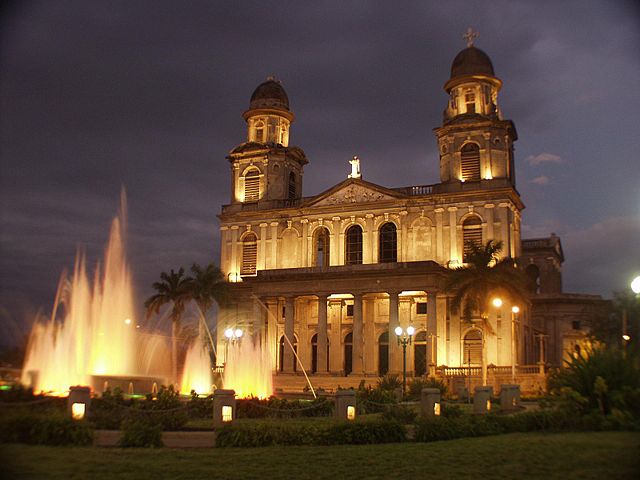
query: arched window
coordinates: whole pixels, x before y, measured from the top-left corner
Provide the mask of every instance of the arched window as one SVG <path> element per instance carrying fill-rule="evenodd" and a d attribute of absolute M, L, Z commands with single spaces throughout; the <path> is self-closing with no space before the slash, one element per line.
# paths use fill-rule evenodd
<path fill-rule="evenodd" d="M 525 271 L 527 278 L 527 285 L 531 293 L 536 293 L 536 294 L 540 292 L 540 272 L 538 267 L 534 264 L 531 264 L 526 267 Z"/>
<path fill-rule="evenodd" d="M 245 179 L 244 188 L 244 202 L 255 202 L 259 200 L 260 196 L 260 173 L 258 169 L 253 168 L 245 174 L 244 181 Z"/>
<path fill-rule="evenodd" d="M 255 136 L 254 138 L 255 142 L 262 143 L 264 142 L 265 132 L 265 124 L 261 121 L 260 121 L 255 124 Z"/>
<path fill-rule="evenodd" d="M 344 370 L 345 376 L 351 374 L 353 367 L 352 348 L 353 350 L 353 336 L 352 331 L 345 336 L 344 341 Z"/>
<path fill-rule="evenodd" d="M 279 346 L 279 371 L 283 372 L 284 368 L 284 360 L 285 342 L 284 335 L 280 337 Z M 297 339 L 294 335 L 293 344 L 294 350 L 297 355 Z M 297 371 L 297 362 L 294 354 L 293 363 L 293 371 Z M 289 348 L 288 342 L 285 348 Z"/>
<path fill-rule="evenodd" d="M 311 340 L 312 354 L 312 364 L 311 369 L 312 373 L 317 373 L 318 369 L 318 335 L 317 333 L 313 335 Z M 326 351 L 327 351 L 326 358 L 327 362 L 326 367 L 327 372 L 329 369 L 329 346 L 327 341 Z"/>
<path fill-rule="evenodd" d="M 316 230 L 315 237 L 315 243 L 314 256 L 315 254 L 313 265 L 315 266 L 327 268 L 330 263 L 330 235 L 329 230 L 323 227 Z"/>
<path fill-rule="evenodd" d="M 482 331 L 475 329 L 470 331 L 465 335 L 463 343 L 463 356 L 462 363 L 466 366 L 477 366 L 482 364 Z"/>
<path fill-rule="evenodd" d="M 378 372 L 379 376 L 383 376 L 387 374 L 389 369 L 389 335 L 388 331 L 386 331 L 380 335 L 378 339 Z"/>
<path fill-rule="evenodd" d="M 296 198 L 296 176 L 294 172 L 290 172 L 289 176 L 288 191 L 288 200 L 292 200 Z"/>
<path fill-rule="evenodd" d="M 242 242 L 242 256 L 241 275 L 255 275 L 257 266 L 257 236 L 253 233 L 249 233 L 244 238 Z"/>
<path fill-rule="evenodd" d="M 352 225 L 346 232 L 346 256 L 345 254 L 346 264 L 362 264 L 362 248 L 363 244 L 362 239 L 362 228 L 358 225 Z"/>
<path fill-rule="evenodd" d="M 379 262 L 383 263 L 390 262 L 397 262 L 397 233 L 395 224 L 390 222 L 385 224 L 380 228 L 379 237 Z"/>
<path fill-rule="evenodd" d="M 426 331 L 421 331 L 416 334 L 414 340 L 414 374 L 416 377 L 425 375 L 427 371 L 427 335 Z"/>
<path fill-rule="evenodd" d="M 473 246 L 482 247 L 483 242 L 482 239 L 482 220 L 476 215 L 469 217 L 463 222 L 463 261 L 467 262 Z"/>
<path fill-rule="evenodd" d="M 461 173 L 463 181 L 478 180 L 480 179 L 480 157 L 479 146 L 474 143 L 466 143 L 461 150 Z"/>

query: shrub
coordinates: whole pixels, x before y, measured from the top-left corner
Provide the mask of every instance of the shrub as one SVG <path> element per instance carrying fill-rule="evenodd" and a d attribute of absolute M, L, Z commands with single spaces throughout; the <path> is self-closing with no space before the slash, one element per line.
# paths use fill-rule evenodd
<path fill-rule="evenodd" d="M 417 416 L 417 412 L 411 407 L 407 405 L 401 404 L 394 405 L 390 405 L 383 413 L 383 418 L 390 421 L 394 421 L 402 425 L 410 424 L 414 422 Z"/>
<path fill-rule="evenodd" d="M 422 389 L 427 388 L 437 388 L 440 390 L 441 396 L 445 396 L 447 392 L 447 386 L 445 382 L 434 377 L 429 377 L 425 380 L 421 378 L 417 378 L 411 381 L 408 386 L 408 397 L 414 400 L 419 400 L 421 396 Z"/>
<path fill-rule="evenodd" d="M 464 412 L 461 406 L 451 403 L 441 403 L 441 415 L 448 418 L 456 418 L 462 416 Z"/>
<path fill-rule="evenodd" d="M 612 408 L 626 408 L 626 402 L 615 404 L 621 397 L 620 392 L 640 389 L 640 359 L 637 354 L 626 352 L 618 348 L 602 346 L 596 346 L 589 349 L 585 348 L 578 354 L 565 362 L 565 367 L 553 373 L 549 380 L 549 389 L 552 395 L 566 404 L 567 402 L 580 413 L 585 414 L 592 410 L 598 410 L 605 414 L 610 413 Z"/>
<path fill-rule="evenodd" d="M 134 419 L 126 419 L 122 424 L 122 432 L 118 444 L 121 447 L 163 447 L 161 425 L 148 419 L 142 418 L 136 418 Z"/>
<path fill-rule="evenodd" d="M 213 410 L 213 395 L 209 395 L 206 397 L 199 397 L 193 389 L 191 392 L 191 398 L 188 404 L 188 414 L 189 418 L 211 418 Z"/>
<path fill-rule="evenodd" d="M 366 387 L 362 383 L 356 392 L 356 405 L 359 414 L 377 413 L 384 412 L 391 406 L 397 404 L 396 396 L 394 390 L 388 390 L 377 387 L 373 388 L 370 386 Z"/>
<path fill-rule="evenodd" d="M 402 381 L 397 374 L 388 374 L 379 379 L 377 385 L 377 389 L 386 391 L 395 392 L 398 388 L 402 388 Z"/>
<path fill-rule="evenodd" d="M 325 435 L 323 444 L 327 445 L 348 444 L 373 444 L 402 442 L 406 441 L 406 434 L 402 425 L 394 421 L 384 420 L 386 421 L 350 422 L 341 422 L 330 427 Z"/>
<path fill-rule="evenodd" d="M 36 414 L 28 412 L 17 412 L 11 415 L 7 415 L 0 419 L 0 443 L 20 443 L 46 445 L 90 445 L 93 440 L 93 432 L 88 423 L 83 421 L 79 422 L 61 414 Z"/>
<path fill-rule="evenodd" d="M 315 423 L 301 424 L 289 424 L 285 423 L 272 425 L 256 424 L 239 424 L 226 426 L 217 431 L 216 442 L 216 447 L 255 447 L 279 445 L 325 445 L 348 444 L 366 444 L 396 442 L 401 442 L 406 440 L 404 428 L 395 421 L 377 421 L 355 422 L 342 422 L 330 424 L 319 424 Z"/>
<path fill-rule="evenodd" d="M 310 417 L 319 417 L 331 415 L 333 411 L 333 401 L 324 397 L 320 397 L 313 400 L 293 400 L 279 399 L 273 396 L 267 399 L 250 398 L 237 400 L 237 418 L 287 418 Z"/>
<path fill-rule="evenodd" d="M 109 388 L 104 392 L 101 397 L 92 399 L 90 407 L 89 418 L 90 422 L 98 429 L 103 429 L 114 430 L 119 429 L 121 424 L 125 417 L 128 410 L 133 404 L 134 400 L 128 400 L 123 397 L 122 392 L 119 388 L 115 388 L 112 392 Z"/>

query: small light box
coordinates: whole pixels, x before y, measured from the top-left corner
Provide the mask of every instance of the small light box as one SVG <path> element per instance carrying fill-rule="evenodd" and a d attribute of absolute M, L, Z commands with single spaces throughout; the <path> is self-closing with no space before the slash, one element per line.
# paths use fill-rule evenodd
<path fill-rule="evenodd" d="M 233 407 L 228 405 L 224 406 L 222 406 L 222 421 L 225 422 L 231 422 L 233 419 Z"/>
<path fill-rule="evenodd" d="M 434 405 L 434 415 L 436 416 L 440 416 L 441 412 L 441 406 L 439 402 L 435 402 Z"/>
<path fill-rule="evenodd" d="M 75 420 L 80 420 L 84 419 L 85 415 L 86 404 L 84 403 L 73 403 L 71 409 L 72 418 Z"/>
<path fill-rule="evenodd" d="M 355 406 L 347 406 L 347 420 L 354 420 L 355 418 L 356 413 L 355 410 Z"/>
<path fill-rule="evenodd" d="M 491 410 L 491 401 L 489 400 L 487 400 L 486 405 L 486 410 L 489 411 Z"/>
<path fill-rule="evenodd" d="M 513 407 L 517 406 L 517 399 L 514 397 L 512 400 L 512 406 L 515 406 Z"/>

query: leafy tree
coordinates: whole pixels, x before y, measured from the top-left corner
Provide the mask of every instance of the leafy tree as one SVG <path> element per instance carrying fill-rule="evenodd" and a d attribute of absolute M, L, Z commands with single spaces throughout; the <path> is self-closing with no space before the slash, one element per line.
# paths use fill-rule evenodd
<path fill-rule="evenodd" d="M 205 323 L 206 315 L 215 302 L 219 305 L 223 305 L 227 303 L 228 297 L 228 285 L 222 272 L 215 264 L 211 263 L 203 267 L 195 263 L 191 267 L 192 276 L 190 279 L 189 295 L 196 303 L 200 311 L 200 329 L 201 334 Z M 214 326 L 214 339 L 217 326 Z M 215 346 L 212 345 L 214 350 L 215 355 Z"/>
<path fill-rule="evenodd" d="M 160 275 L 161 281 L 153 283 L 152 288 L 157 292 L 148 298 L 145 303 L 147 318 L 154 314 L 158 314 L 160 309 L 165 305 L 171 304 L 172 306 L 170 317 L 172 322 L 172 373 L 173 381 L 178 381 L 177 362 L 177 338 L 180 328 L 180 321 L 187 303 L 191 297 L 191 279 L 185 276 L 184 268 L 180 268 L 177 272 L 172 269 L 169 273 L 163 272 Z"/>
<path fill-rule="evenodd" d="M 527 297 L 527 277 L 517 266 L 513 258 L 507 257 L 499 258 L 503 243 L 490 240 L 483 246 L 470 242 L 466 244 L 469 250 L 467 260 L 464 265 L 452 269 L 448 272 L 444 288 L 448 292 L 453 293 L 452 306 L 454 310 L 462 310 L 463 318 L 480 320 L 484 334 L 494 332 L 488 321 L 491 299 L 497 296 L 504 296 L 522 305 L 526 305 L 530 302 Z M 486 363 L 483 357 L 483 382 L 486 376 Z"/>

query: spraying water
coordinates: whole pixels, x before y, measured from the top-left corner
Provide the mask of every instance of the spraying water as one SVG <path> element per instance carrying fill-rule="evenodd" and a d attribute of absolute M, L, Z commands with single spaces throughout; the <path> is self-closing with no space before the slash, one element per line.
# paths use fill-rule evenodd
<path fill-rule="evenodd" d="M 152 341 L 148 338 L 141 342 L 136 327 L 131 274 L 126 261 L 124 242 L 126 223 L 126 199 L 123 191 L 120 213 L 112 222 L 108 244 L 105 250 L 103 268 L 98 265 L 92 283 L 87 275 L 85 254 L 78 252 L 71 278 L 63 273 L 58 289 L 51 318 L 45 321 L 36 321 L 31 332 L 23 367 L 22 382 L 33 387 L 35 391 L 62 395 L 72 385 L 91 385 L 91 376 L 111 376 L 162 374 L 166 372 L 166 361 L 160 360 L 168 357 L 165 343 L 157 338 Z"/>
<path fill-rule="evenodd" d="M 259 339 L 253 339 L 249 337 L 230 344 L 224 372 L 224 388 L 234 389 L 239 398 L 255 397 L 262 398 L 267 398 L 273 394 L 271 355 Z"/>

